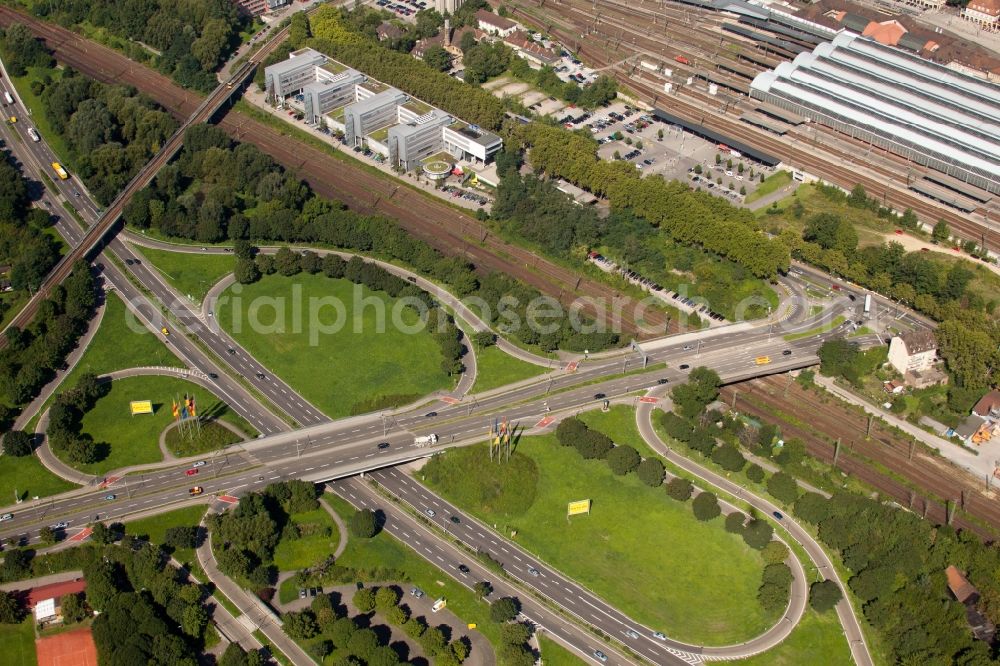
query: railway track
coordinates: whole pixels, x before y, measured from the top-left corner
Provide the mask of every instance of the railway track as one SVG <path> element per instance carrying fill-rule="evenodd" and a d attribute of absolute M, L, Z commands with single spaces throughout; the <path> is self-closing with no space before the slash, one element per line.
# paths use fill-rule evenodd
<path fill-rule="evenodd" d="M 996 539 L 1000 530 L 1000 506 L 964 473 L 929 455 L 918 446 L 912 449 L 906 440 L 876 421 L 873 425 L 871 439 L 866 438 L 868 418 L 831 400 L 824 401 L 818 394 L 802 389 L 796 382 L 786 387 L 787 378 L 768 377 L 723 388 L 722 398 L 729 406 L 734 404 L 737 411 L 767 422 L 778 423 L 785 438 L 795 437 L 804 442 L 810 455 L 832 466 L 835 446 L 830 439 L 841 438 L 841 448 L 836 468 L 863 481 L 899 504 L 942 524 L 947 521 L 947 508 L 942 500 L 955 502 L 962 510 L 955 514 L 952 523 L 955 527 L 971 530 L 985 540 Z M 989 530 L 983 523 L 996 527 Z M 924 492 L 913 490 L 914 485 Z M 783 396 L 787 387 L 789 396 Z"/>
<path fill-rule="evenodd" d="M 568 305 L 581 295 L 605 304 L 607 312 L 612 312 L 612 304 L 618 303 L 622 333 L 638 335 L 662 335 L 668 319 L 660 312 L 649 311 L 640 322 L 632 314 L 635 301 L 609 285 L 579 276 L 576 272 L 540 257 L 529 250 L 505 241 L 476 219 L 390 180 L 372 175 L 349 160 L 340 161 L 311 146 L 295 141 L 247 115 L 230 108 L 220 111 L 220 126 L 236 139 L 255 144 L 284 167 L 296 173 L 321 195 L 341 200 L 358 212 L 382 214 L 394 218 L 406 230 L 447 255 L 467 257 L 482 272 L 498 271 L 509 275 Z M 176 85 L 170 79 L 111 50 L 87 40 L 67 30 L 0 5 L 0 24 L 24 23 L 53 50 L 60 61 L 70 64 L 86 75 L 107 83 L 133 85 L 179 118 L 186 119 L 203 100 L 199 96 Z M 596 317 L 603 314 L 591 306 L 583 310 Z M 678 321 L 670 320 L 671 330 L 678 331 Z M 613 326 L 613 314 L 607 314 L 606 321 Z"/>
<path fill-rule="evenodd" d="M 697 122 L 793 163 L 847 189 L 859 183 L 864 185 L 870 196 L 881 198 L 883 204 L 899 210 L 910 208 L 927 222 L 932 223 L 943 218 L 960 237 L 990 244 L 989 231 L 983 224 L 906 190 L 904 170 L 909 163 L 902 158 L 880 150 L 876 153 L 894 164 L 886 166 L 867 162 L 857 165 L 873 171 L 874 175 L 855 169 L 861 151 L 824 146 L 793 145 L 764 131 L 749 127 L 738 120 L 706 112 L 719 106 L 718 98 L 682 87 L 682 93 L 670 97 L 669 109 L 693 122 Z M 602 1 L 597 12 L 584 0 L 564 0 L 541 7 L 538 0 L 525 0 L 533 12 L 515 6 L 514 12 L 525 21 L 540 28 L 552 27 L 551 34 L 564 43 L 575 46 L 578 54 L 594 66 L 608 68 L 622 86 L 655 105 L 666 101 L 661 89 L 635 77 L 616 64 L 631 53 L 670 60 L 663 42 L 648 38 L 648 18 L 641 9 L 630 7 L 631 20 L 639 23 L 628 28 L 630 38 L 593 30 L 592 26 L 621 8 L 620 3 Z M 685 24 L 674 28 L 664 25 L 664 37 L 670 44 L 683 43 L 695 45 L 688 53 L 696 58 L 706 57 L 708 41 L 692 36 L 696 31 Z M 538 19 L 534 14 L 565 9 L 560 16 L 564 22 L 573 23 L 570 30 Z M 831 132 L 841 140 L 859 148 L 864 144 Z M 919 176 L 927 171 L 922 167 L 913 167 L 913 175 Z M 622 21 L 629 20 L 627 16 L 619 16 Z M 581 40 L 580 35 L 587 35 L 588 40 Z M 818 155 L 821 150 L 830 156 Z M 838 164 L 841 160 L 850 166 Z"/>

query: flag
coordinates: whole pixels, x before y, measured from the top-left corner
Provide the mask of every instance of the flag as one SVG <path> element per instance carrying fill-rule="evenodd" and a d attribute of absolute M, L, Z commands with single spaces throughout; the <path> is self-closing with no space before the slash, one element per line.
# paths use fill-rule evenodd
<path fill-rule="evenodd" d="M 182 421 L 187 419 L 188 417 L 188 412 L 186 404 L 182 404 L 181 409 L 181 419 Z"/>
<path fill-rule="evenodd" d="M 195 417 L 195 412 L 194 395 L 187 397 L 186 395 L 186 406 L 190 417 Z"/>
<path fill-rule="evenodd" d="M 176 399 L 175 399 L 172 404 L 172 414 L 175 420 L 178 418 L 179 414 L 179 408 Z"/>

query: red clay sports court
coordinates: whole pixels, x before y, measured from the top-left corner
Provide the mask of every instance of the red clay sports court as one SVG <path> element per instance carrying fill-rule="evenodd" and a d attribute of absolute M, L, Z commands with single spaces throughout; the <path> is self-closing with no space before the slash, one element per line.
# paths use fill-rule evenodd
<path fill-rule="evenodd" d="M 98 666 L 96 647 L 93 641 L 89 627 L 85 627 L 52 636 L 36 639 L 37 660 L 38 666 Z"/>

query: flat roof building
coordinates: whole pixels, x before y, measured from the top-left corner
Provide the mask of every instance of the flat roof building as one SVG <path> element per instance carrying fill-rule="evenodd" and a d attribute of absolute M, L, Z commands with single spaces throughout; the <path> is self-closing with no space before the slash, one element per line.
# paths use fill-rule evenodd
<path fill-rule="evenodd" d="M 323 115 L 337 108 L 356 101 L 356 87 L 365 82 L 366 78 L 363 74 L 352 69 L 346 69 L 336 74 L 331 73 L 320 68 L 316 68 L 316 80 L 306 85 L 302 90 L 306 122 L 313 124 L 319 124 Z"/>
<path fill-rule="evenodd" d="M 437 109 L 433 110 L 411 121 L 395 125 L 389 128 L 387 141 L 390 163 L 399 166 L 406 171 L 418 167 L 422 160 L 439 151 L 442 140 L 441 128 L 455 121 L 451 116 Z"/>
<path fill-rule="evenodd" d="M 316 69 L 327 62 L 326 56 L 310 48 L 304 48 L 290 54 L 288 59 L 269 66 L 265 68 L 265 91 L 268 100 L 274 102 L 278 100 L 283 100 L 289 94 L 303 89 L 307 84 L 316 80 Z"/>
<path fill-rule="evenodd" d="M 376 130 L 397 122 L 397 107 L 406 102 L 408 98 L 404 93 L 393 87 L 360 100 L 344 108 L 344 121 L 347 144 L 351 146 L 361 145 L 364 136 Z M 364 90 L 360 86 L 357 91 Z"/>
<path fill-rule="evenodd" d="M 961 181 L 994 193 L 1000 193 L 1000 87 L 936 64 L 906 52 L 845 32 L 771 71 L 762 72 L 751 82 L 751 96 L 828 126 L 854 138 L 872 144 L 949 175 Z"/>
<path fill-rule="evenodd" d="M 502 148 L 502 139 L 497 135 L 483 131 L 474 126 L 467 125 L 459 121 L 443 128 L 442 135 L 445 150 L 459 159 L 477 160 L 484 163 Z"/>

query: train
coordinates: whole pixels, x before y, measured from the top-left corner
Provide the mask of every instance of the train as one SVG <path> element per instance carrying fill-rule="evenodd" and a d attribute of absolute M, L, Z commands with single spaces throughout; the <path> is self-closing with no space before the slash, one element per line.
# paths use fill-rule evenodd
<path fill-rule="evenodd" d="M 682 55 L 679 55 L 675 57 L 675 61 L 685 65 L 690 65 L 690 61 L 686 57 Z"/>

